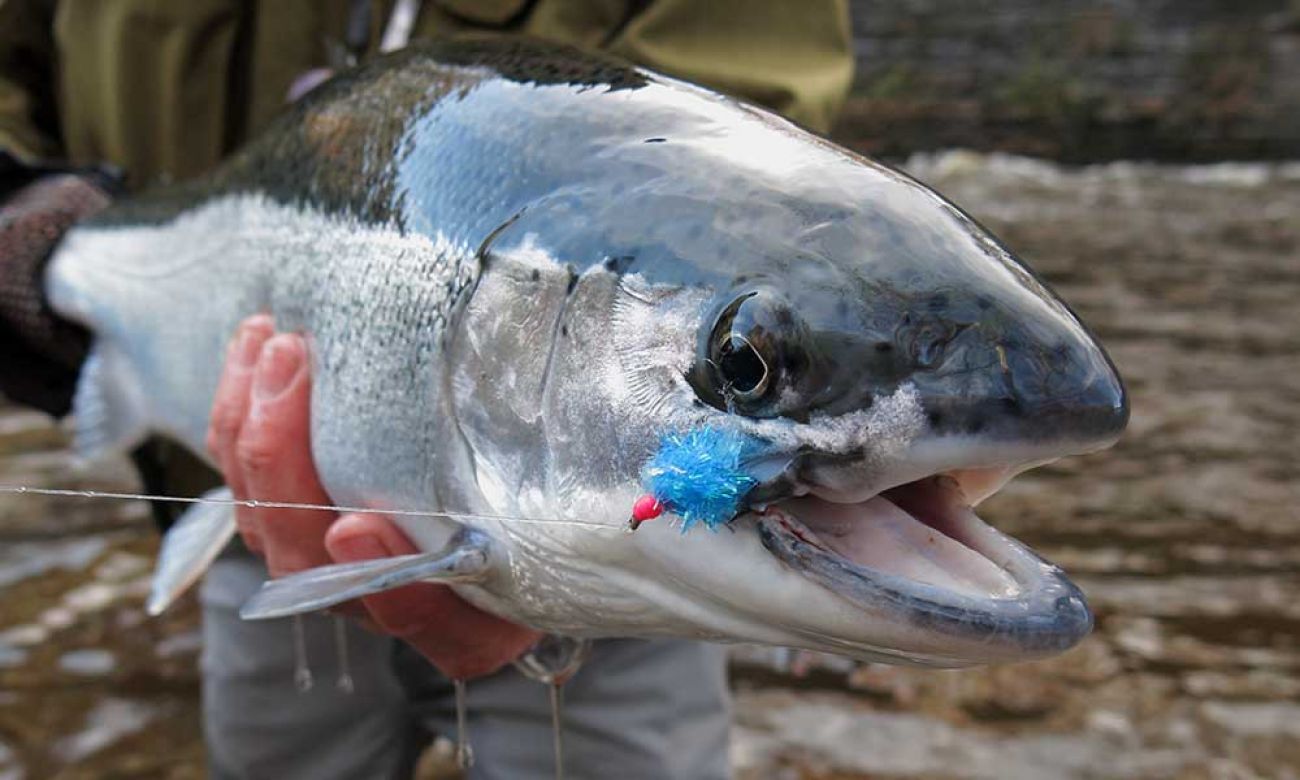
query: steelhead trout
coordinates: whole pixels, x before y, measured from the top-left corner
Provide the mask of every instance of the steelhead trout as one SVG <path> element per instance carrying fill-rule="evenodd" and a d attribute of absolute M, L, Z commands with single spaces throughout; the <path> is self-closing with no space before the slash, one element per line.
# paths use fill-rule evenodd
<path fill-rule="evenodd" d="M 417 580 L 446 582 L 480 608 L 548 632 L 575 637 L 664 635 L 773 644 L 891 662 L 951 666 L 1029 658 L 1065 650 L 1087 633 L 1092 619 L 1081 593 L 1057 568 L 981 521 L 971 508 L 1021 470 L 1114 443 L 1129 418 L 1125 392 L 1110 359 L 1077 318 L 1039 278 L 961 210 L 910 177 L 845 150 L 762 109 L 604 57 L 532 42 L 448 42 L 409 48 L 333 79 L 296 104 L 261 137 L 208 177 L 121 203 L 68 233 L 47 272 L 54 308 L 94 331 L 95 345 L 81 376 L 75 408 L 78 445 L 88 452 L 125 449 L 150 434 L 172 437 L 200 455 L 225 345 L 243 317 L 269 311 L 280 329 L 308 333 L 313 365 L 312 445 L 322 482 L 336 503 L 391 511 L 423 554 L 315 570 L 273 582 L 244 610 L 250 618 L 292 614 Z M 661 519 L 628 533 L 629 511 L 645 492 L 645 470 L 672 440 L 732 443 L 743 488 L 721 518 L 689 528 Z M 204 541 L 180 543 L 190 575 L 232 531 L 209 510 L 181 528 Z"/>

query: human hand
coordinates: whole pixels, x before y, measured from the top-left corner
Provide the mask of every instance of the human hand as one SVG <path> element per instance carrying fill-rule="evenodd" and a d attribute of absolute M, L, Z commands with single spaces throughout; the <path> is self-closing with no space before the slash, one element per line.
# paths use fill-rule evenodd
<path fill-rule="evenodd" d="M 300 335 L 275 333 L 273 319 L 263 314 L 244 320 L 232 341 L 215 397 L 207 443 L 236 498 L 308 504 L 332 504 L 318 480 L 310 449 L 310 373 L 306 342 Z M 366 597 L 360 605 L 347 605 L 343 611 L 360 618 L 371 628 L 405 640 L 450 678 L 465 679 L 488 674 L 514 660 L 542 635 L 479 610 L 445 586 L 421 583 Z M 329 563 L 357 561 L 419 552 L 400 529 L 380 513 L 338 513 L 316 510 L 239 506 L 236 513 L 240 532 L 248 548 L 264 556 L 271 574 L 276 577 Z"/>

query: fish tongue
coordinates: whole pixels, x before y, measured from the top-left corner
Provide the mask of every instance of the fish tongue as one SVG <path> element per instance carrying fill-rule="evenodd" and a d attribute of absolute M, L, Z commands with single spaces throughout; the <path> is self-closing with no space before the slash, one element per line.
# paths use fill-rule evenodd
<path fill-rule="evenodd" d="M 834 552 L 860 566 L 954 591 L 982 597 L 1014 592 L 1016 586 L 1013 578 L 979 553 L 922 522 L 880 495 L 856 504 L 833 503 L 814 497 L 794 498 L 781 506 L 817 535 L 819 541 Z"/>

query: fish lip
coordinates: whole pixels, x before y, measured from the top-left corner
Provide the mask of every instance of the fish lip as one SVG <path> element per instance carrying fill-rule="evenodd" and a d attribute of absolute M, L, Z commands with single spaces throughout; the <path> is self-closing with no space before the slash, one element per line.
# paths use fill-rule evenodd
<path fill-rule="evenodd" d="M 958 648 L 941 665 L 961 665 L 984 662 L 995 656 L 997 660 L 1014 660 L 1063 652 L 1081 641 L 1093 628 L 1093 617 L 1082 592 L 1057 566 L 1046 561 L 1024 544 L 992 528 L 971 513 L 980 526 L 981 542 L 1001 555 L 1004 568 L 1021 589 L 1014 597 L 973 596 L 861 565 L 829 549 L 800 520 L 777 504 L 751 512 L 762 545 L 779 561 L 836 596 L 878 617 L 883 610 L 889 617 L 934 634 L 960 641 L 953 646 L 974 643 L 979 649 L 967 659 Z"/>

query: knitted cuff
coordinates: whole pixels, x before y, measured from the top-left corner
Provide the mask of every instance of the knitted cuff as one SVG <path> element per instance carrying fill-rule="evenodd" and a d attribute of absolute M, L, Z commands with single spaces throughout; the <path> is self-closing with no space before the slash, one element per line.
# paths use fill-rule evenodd
<path fill-rule="evenodd" d="M 0 392 L 14 400 L 62 417 L 70 410 L 78 373 L 91 341 L 86 329 L 56 317 L 43 296 L 43 274 L 45 265 L 62 234 L 73 224 L 105 207 L 110 202 L 107 195 L 83 176 L 67 174 L 44 177 L 16 191 L 0 208 Z"/>

